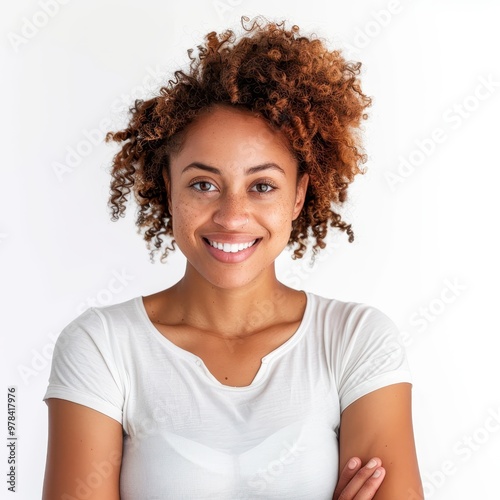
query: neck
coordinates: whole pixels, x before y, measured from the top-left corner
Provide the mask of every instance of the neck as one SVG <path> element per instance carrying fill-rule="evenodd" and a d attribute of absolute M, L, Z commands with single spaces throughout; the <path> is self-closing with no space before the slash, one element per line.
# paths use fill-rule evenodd
<path fill-rule="evenodd" d="M 177 305 L 174 322 L 187 324 L 205 330 L 212 331 L 224 337 L 239 337 L 260 331 L 270 324 L 282 311 L 286 296 L 291 290 L 276 279 L 274 266 L 259 275 L 258 279 L 238 288 L 220 288 L 202 278 L 188 262 L 184 277 L 176 284 L 168 290 Z"/>

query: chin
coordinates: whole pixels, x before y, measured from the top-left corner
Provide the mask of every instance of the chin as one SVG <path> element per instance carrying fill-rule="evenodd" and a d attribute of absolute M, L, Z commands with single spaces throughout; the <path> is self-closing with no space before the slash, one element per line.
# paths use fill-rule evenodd
<path fill-rule="evenodd" d="M 243 270 L 237 270 L 230 272 L 223 272 L 216 275 L 206 275 L 202 277 L 213 286 L 220 289 L 229 290 L 235 290 L 243 288 L 255 281 L 258 276 L 249 275 Z"/>
<path fill-rule="evenodd" d="M 205 282 L 216 288 L 227 290 L 235 289 L 240 289 L 257 282 L 261 279 L 267 277 L 269 272 L 274 274 L 273 261 L 263 266 L 261 262 L 255 263 L 245 262 L 238 264 L 221 264 L 217 262 L 203 261 L 193 262 L 188 259 L 189 265 L 192 271 L 197 277 L 197 281 Z"/>

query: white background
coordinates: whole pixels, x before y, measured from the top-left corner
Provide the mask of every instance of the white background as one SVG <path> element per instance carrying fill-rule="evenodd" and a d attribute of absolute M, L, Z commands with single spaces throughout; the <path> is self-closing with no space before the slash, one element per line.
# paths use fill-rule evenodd
<path fill-rule="evenodd" d="M 112 223 L 106 205 L 109 187 L 108 168 L 116 146 L 102 144 L 102 131 L 122 127 L 133 98 L 149 96 L 179 66 L 187 65 L 186 49 L 200 44 L 205 33 L 230 27 L 239 30 L 239 16 L 261 14 L 273 20 L 285 19 L 328 40 L 330 47 L 343 48 L 345 57 L 362 61 L 363 90 L 375 99 L 364 132 L 368 172 L 356 180 L 343 213 L 356 233 L 355 243 L 349 244 L 344 234 L 336 234 L 314 268 L 283 255 L 277 266 L 285 283 L 330 297 L 373 304 L 384 311 L 400 326 L 413 373 L 414 422 L 420 467 L 428 499 L 498 499 L 500 407 L 498 348 L 498 196 L 500 84 L 499 32 L 500 3 L 486 0 L 410 1 L 229 0 L 194 2 L 86 0 L 53 4 L 46 15 L 39 1 L 10 2 L 2 7 L 0 48 L 2 57 L 2 153 L 0 191 L 1 332 L 3 413 L 6 409 L 7 386 L 18 386 L 18 493 L 8 496 L 6 480 L 7 454 L 5 443 L 0 446 L 1 498 L 35 499 L 41 495 L 47 440 L 47 410 L 42 398 L 47 387 L 53 341 L 65 325 L 91 304 L 101 305 L 149 294 L 169 286 L 180 278 L 185 264 L 182 255 L 173 256 L 168 264 L 150 263 L 147 248 L 134 227 L 134 205 L 125 218 Z"/>

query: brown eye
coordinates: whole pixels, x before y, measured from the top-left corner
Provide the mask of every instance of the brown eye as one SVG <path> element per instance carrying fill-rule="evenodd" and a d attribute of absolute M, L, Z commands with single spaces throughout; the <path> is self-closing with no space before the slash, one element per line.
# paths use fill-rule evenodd
<path fill-rule="evenodd" d="M 198 191 L 207 192 L 213 191 L 214 190 L 210 188 L 215 186 L 213 186 L 213 184 L 207 181 L 198 181 L 198 182 L 191 184 L 190 187 Z"/>
<path fill-rule="evenodd" d="M 255 184 L 256 191 L 260 193 L 267 193 L 273 190 L 274 188 L 275 187 L 267 183 L 257 183 L 259 184 Z"/>
<path fill-rule="evenodd" d="M 199 182 L 200 190 L 205 191 L 209 191 L 210 189 L 211 184 L 207 182 Z"/>

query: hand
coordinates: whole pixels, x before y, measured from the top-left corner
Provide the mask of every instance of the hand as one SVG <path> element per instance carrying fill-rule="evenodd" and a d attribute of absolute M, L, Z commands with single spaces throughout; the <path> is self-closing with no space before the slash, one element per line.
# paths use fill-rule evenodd
<path fill-rule="evenodd" d="M 363 467 L 360 459 L 356 457 L 352 457 L 347 463 L 341 473 L 334 493 L 333 500 L 371 500 L 374 496 L 381 484 L 385 476 L 385 469 L 381 467 L 382 461 L 378 458 L 373 458 Z M 375 476 L 380 473 L 378 477 Z"/>

